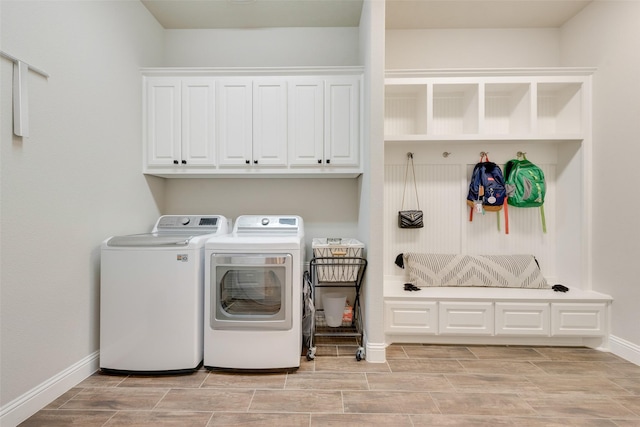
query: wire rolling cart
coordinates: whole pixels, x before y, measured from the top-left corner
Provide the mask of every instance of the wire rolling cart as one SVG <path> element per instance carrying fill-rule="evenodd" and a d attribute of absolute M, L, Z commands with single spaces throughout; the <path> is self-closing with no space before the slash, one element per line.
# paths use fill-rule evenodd
<path fill-rule="evenodd" d="M 364 359 L 363 334 L 363 327 L 361 313 L 360 292 L 364 275 L 367 265 L 366 259 L 359 257 L 344 257 L 313 257 L 310 262 L 310 272 L 305 272 L 303 293 L 305 298 L 303 320 L 306 318 L 308 337 L 304 337 L 308 345 L 307 360 L 315 360 L 316 348 L 316 337 L 353 337 L 358 346 L 355 356 L 358 361 Z M 355 292 L 351 322 L 337 327 L 329 327 L 325 321 L 324 310 L 315 310 L 316 288 L 353 288 Z"/>

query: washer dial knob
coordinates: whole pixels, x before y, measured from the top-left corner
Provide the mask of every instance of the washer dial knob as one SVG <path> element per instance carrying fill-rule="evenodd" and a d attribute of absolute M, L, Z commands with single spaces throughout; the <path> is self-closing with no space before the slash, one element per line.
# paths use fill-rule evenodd
<path fill-rule="evenodd" d="M 182 217 L 180 221 L 182 225 L 188 225 L 190 222 L 190 218 L 186 217 Z"/>
<path fill-rule="evenodd" d="M 268 225 L 270 221 L 269 220 L 268 218 L 264 218 L 261 220 L 261 224 L 264 226 Z"/>

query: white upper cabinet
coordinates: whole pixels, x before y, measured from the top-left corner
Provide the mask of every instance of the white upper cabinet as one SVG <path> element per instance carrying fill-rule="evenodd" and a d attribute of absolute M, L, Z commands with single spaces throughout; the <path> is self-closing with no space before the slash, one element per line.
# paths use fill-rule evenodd
<path fill-rule="evenodd" d="M 299 79 L 290 81 L 289 108 L 289 141 L 290 165 L 295 166 L 319 167 L 325 170 L 344 167 L 355 167 L 359 166 L 360 148 L 360 77 L 331 77 L 319 80 Z"/>
<path fill-rule="evenodd" d="M 251 79 L 225 79 L 217 82 L 217 116 L 219 159 L 220 166 L 242 166 L 249 165 L 252 161 L 253 129 L 252 107 L 253 99 L 253 87 Z"/>
<path fill-rule="evenodd" d="M 168 166 L 181 161 L 181 83 L 179 78 L 149 78 L 144 86 L 145 94 L 144 111 L 145 119 L 143 123 L 145 135 L 145 164 L 149 166 Z"/>
<path fill-rule="evenodd" d="M 181 160 L 184 164 L 194 166 L 215 166 L 215 85 L 211 79 L 199 78 L 190 78 L 182 80 L 182 153 Z"/>
<path fill-rule="evenodd" d="M 496 140 L 579 140 L 585 138 L 585 108 L 584 83 L 592 71 L 585 69 L 534 69 L 530 70 L 476 70 L 452 72 L 388 72 L 385 87 L 385 141 Z"/>
<path fill-rule="evenodd" d="M 254 165 L 260 166 L 287 167 L 287 82 L 281 79 L 273 80 L 260 79 L 253 82 L 253 154 L 252 161 Z"/>
<path fill-rule="evenodd" d="M 214 148 L 215 142 L 214 119 L 214 87 L 212 82 L 206 79 L 166 77 L 154 78 L 147 78 L 145 85 L 144 128 L 145 134 L 145 158 L 147 167 L 165 166 L 177 169 L 195 166 L 215 166 Z"/>
<path fill-rule="evenodd" d="M 144 70 L 144 173 L 160 176 L 211 177 L 219 176 L 246 177 L 265 175 L 278 176 L 356 177 L 363 171 L 360 164 L 361 138 L 361 115 L 360 106 L 362 69 L 355 67 L 327 68 L 320 69 L 150 69 Z"/>
<path fill-rule="evenodd" d="M 360 78 L 331 78 L 326 80 L 325 89 L 325 109 L 324 162 L 333 166 L 357 166 L 359 162 L 360 142 Z"/>
<path fill-rule="evenodd" d="M 263 79 L 241 78 L 239 79 L 222 79 L 218 81 L 218 117 L 220 166 L 234 166 L 251 167 L 274 166 L 287 167 L 287 113 L 286 82 L 280 79 Z"/>
<path fill-rule="evenodd" d="M 289 140 L 289 159 L 292 166 L 300 166 L 315 167 L 324 163 L 324 81 L 317 79 L 294 79 L 289 82 L 288 100 L 289 112 L 288 130 Z"/>

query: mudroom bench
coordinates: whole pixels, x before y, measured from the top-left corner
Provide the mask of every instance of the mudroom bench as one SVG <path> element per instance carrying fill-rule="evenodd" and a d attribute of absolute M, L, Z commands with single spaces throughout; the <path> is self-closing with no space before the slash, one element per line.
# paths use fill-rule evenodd
<path fill-rule="evenodd" d="M 384 279 L 384 327 L 387 344 L 400 343 L 532 345 L 585 346 L 596 348 L 608 348 L 609 320 L 612 298 L 604 294 L 572 288 L 566 293 L 556 292 L 551 289 L 497 288 L 479 287 L 423 287 L 418 291 L 404 291 L 404 280 L 395 277 Z"/>

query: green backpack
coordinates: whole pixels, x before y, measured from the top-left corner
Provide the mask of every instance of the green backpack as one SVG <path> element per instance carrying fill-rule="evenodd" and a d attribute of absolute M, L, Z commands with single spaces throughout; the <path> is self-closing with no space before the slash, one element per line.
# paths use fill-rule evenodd
<path fill-rule="evenodd" d="M 505 165 L 505 183 L 507 198 L 507 204 L 511 206 L 524 208 L 533 207 L 539 207 L 540 211 L 543 233 L 546 233 L 546 223 L 543 204 L 546 192 L 546 185 L 543 171 L 537 166 L 526 159 L 525 153 L 518 153 L 518 159 L 509 160 Z M 507 235 L 509 230 L 507 220 L 506 229 Z"/>

